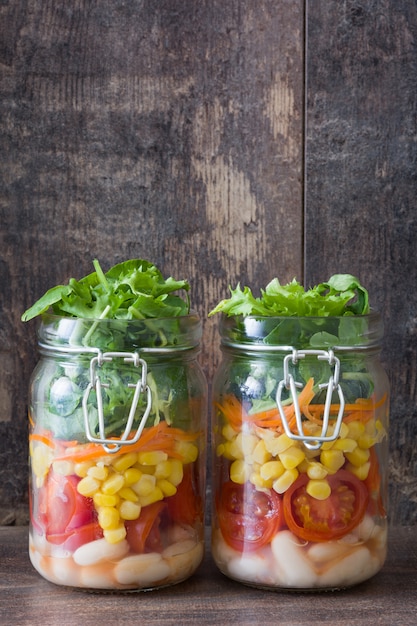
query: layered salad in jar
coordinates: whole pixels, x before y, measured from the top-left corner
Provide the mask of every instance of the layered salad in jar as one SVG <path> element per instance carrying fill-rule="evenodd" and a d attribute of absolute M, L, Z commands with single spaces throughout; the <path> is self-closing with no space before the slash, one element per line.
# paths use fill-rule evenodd
<path fill-rule="evenodd" d="M 205 418 L 206 388 L 201 372 L 195 361 L 195 350 L 200 337 L 198 317 L 190 311 L 188 294 L 184 299 L 174 292 L 190 289 L 187 282 L 164 278 L 154 264 L 141 260 L 132 260 L 116 265 L 104 274 L 98 261 L 94 261 L 95 272 L 78 281 L 72 278 L 68 284 L 51 289 L 23 315 L 24 322 L 41 315 L 39 338 L 41 358 L 32 376 L 29 408 L 30 498 L 30 559 L 36 570 L 46 579 L 57 584 L 95 590 L 129 590 L 152 589 L 182 581 L 194 573 L 203 558 L 204 544 Z"/>
<path fill-rule="evenodd" d="M 296 280 L 284 286 L 275 278 L 256 299 L 249 288 L 231 290 L 231 297 L 220 302 L 211 314 L 222 313 L 221 330 L 223 358 L 213 385 L 213 478 L 212 549 L 216 564 L 224 574 L 243 583 L 271 589 L 326 590 L 348 587 L 368 579 L 380 570 L 386 558 L 387 544 L 386 483 L 388 407 L 389 400 L 388 381 L 379 363 L 380 320 L 369 308 L 368 293 L 354 276 L 333 275 L 328 281 L 306 291 Z"/>

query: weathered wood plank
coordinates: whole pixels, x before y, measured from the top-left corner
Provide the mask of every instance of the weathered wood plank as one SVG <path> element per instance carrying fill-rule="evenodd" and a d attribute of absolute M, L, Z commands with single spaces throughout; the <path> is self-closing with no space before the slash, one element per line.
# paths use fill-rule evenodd
<path fill-rule="evenodd" d="M 416 377 L 417 334 L 416 329 L 417 285 L 417 226 L 415 204 L 417 185 L 416 170 L 417 156 L 416 95 L 417 73 L 417 6 L 408 0 L 360 1 L 316 0 L 308 6 L 308 113 L 306 239 L 305 273 L 308 284 L 316 284 L 336 272 L 348 272 L 358 275 L 369 288 L 372 304 L 385 316 L 386 336 L 383 357 L 392 382 L 391 456 L 390 463 L 391 489 L 391 519 L 398 523 L 415 523 L 417 519 L 417 418 Z"/>
<path fill-rule="evenodd" d="M 2 223 L 0 246 L 0 459 L 4 473 L 0 489 L 0 507 L 26 511 L 26 411 L 28 379 L 36 359 L 35 324 L 22 325 L 20 313 L 51 286 L 91 271 L 91 259 L 98 257 L 104 268 L 127 258 L 142 257 L 152 260 L 167 274 L 190 279 L 194 306 L 205 319 L 203 365 L 210 379 L 218 357 L 215 320 L 206 321 L 207 311 L 227 293 L 227 285 L 239 281 L 261 286 L 277 274 L 288 280 L 302 271 L 302 182 L 301 178 L 303 1 L 280 3 L 270 0 L 204 0 L 200 2 L 177 0 L 118 2 L 87 0 L 24 0 L 2 3 L 1 86 L 3 164 Z"/>

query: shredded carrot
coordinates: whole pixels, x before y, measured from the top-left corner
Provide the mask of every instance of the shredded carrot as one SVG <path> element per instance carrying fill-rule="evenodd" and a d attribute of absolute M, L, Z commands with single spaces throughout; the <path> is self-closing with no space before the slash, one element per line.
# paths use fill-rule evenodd
<path fill-rule="evenodd" d="M 118 450 L 111 454 L 115 457 L 128 452 L 150 451 L 159 450 L 164 451 L 172 457 L 181 458 L 181 455 L 175 451 L 175 445 L 176 441 L 192 441 L 196 439 L 200 433 L 192 433 L 184 431 L 178 428 L 170 427 L 164 420 L 157 425 L 144 429 L 139 439 L 136 443 L 122 447 Z M 87 444 L 81 443 L 66 448 L 65 452 L 61 455 L 56 457 L 55 460 L 71 460 L 78 463 L 98 459 L 106 454 L 101 444 L 91 443 Z M 119 441 L 115 438 L 115 445 Z"/>
<path fill-rule="evenodd" d="M 217 407 L 223 414 L 235 431 L 240 431 L 243 423 L 252 423 L 258 427 L 276 430 L 279 434 L 283 432 L 283 427 L 281 418 L 278 408 L 274 408 L 252 414 L 248 414 L 244 407 L 234 395 L 227 395 L 221 404 L 216 402 Z M 345 404 L 343 421 L 347 423 L 355 420 L 359 420 L 366 423 L 374 416 L 375 410 L 384 404 L 387 398 L 386 393 L 377 403 L 374 397 L 366 398 L 358 398 L 355 403 Z M 298 397 L 298 403 L 303 416 L 315 424 L 322 425 L 325 404 L 310 404 L 315 395 L 314 386 L 314 379 L 310 378 Z M 290 430 L 294 433 L 296 426 L 296 420 L 294 404 L 282 407 Z M 340 404 L 331 404 L 330 409 L 330 415 L 337 415 L 340 409 Z"/>
<path fill-rule="evenodd" d="M 36 433 L 31 433 L 29 436 L 29 440 L 32 441 L 38 441 L 51 448 L 55 448 L 55 444 L 51 436 L 45 433 L 44 434 Z"/>
<path fill-rule="evenodd" d="M 216 405 L 226 418 L 235 431 L 240 431 L 243 423 L 249 422 L 263 428 L 274 429 L 279 433 L 283 432 L 282 420 L 278 408 L 261 411 L 251 415 L 247 413 L 243 406 L 234 395 L 228 395 L 224 399 L 222 404 L 217 403 Z M 316 393 L 313 391 L 314 379 L 310 378 L 298 397 L 299 406 L 302 413 L 309 404 Z M 282 407 L 289 427 L 293 431 L 296 425 L 296 418 L 293 404 Z"/>

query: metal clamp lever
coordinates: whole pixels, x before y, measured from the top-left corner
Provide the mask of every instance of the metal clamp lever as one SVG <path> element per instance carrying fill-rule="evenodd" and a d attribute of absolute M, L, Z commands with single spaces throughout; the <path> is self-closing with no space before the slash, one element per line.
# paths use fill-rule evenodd
<path fill-rule="evenodd" d="M 137 442 L 141 435 L 150 412 L 152 402 L 151 391 L 147 383 L 147 365 L 145 361 L 139 357 L 139 353 L 115 352 L 110 352 L 102 353 L 100 352 L 90 360 L 90 381 L 84 393 L 82 405 L 83 409 L 86 438 L 91 442 L 101 444 L 106 452 L 113 453 L 118 451 L 123 446 L 128 446 Z M 110 386 L 106 383 L 102 383 L 99 376 L 97 375 L 96 368 L 102 366 L 104 362 L 110 362 L 115 358 L 122 358 L 126 362 L 131 362 L 136 367 L 141 367 L 141 375 L 136 384 L 130 383 L 127 386 L 135 389 L 127 421 L 122 435 L 118 438 L 106 438 L 105 431 L 102 392 L 102 387 L 107 388 Z M 91 431 L 88 412 L 88 401 L 90 393 L 95 388 L 97 400 L 98 424 L 99 435 L 97 438 Z M 146 408 L 135 434 L 133 438 L 128 438 L 130 434 L 134 423 L 134 419 L 139 400 L 142 392 L 146 392 Z"/>
<path fill-rule="evenodd" d="M 283 369 L 284 379 L 279 382 L 276 394 L 276 401 L 285 433 L 291 439 L 297 441 L 302 441 L 307 448 L 313 450 L 319 449 L 324 442 L 330 442 L 336 440 L 339 435 L 342 422 L 345 404 L 344 395 L 339 383 L 340 363 L 339 359 L 335 356 L 332 350 L 307 350 L 298 351 L 294 349 L 291 354 L 289 354 L 284 358 Z M 321 434 L 313 436 L 305 434 L 298 399 L 297 388 L 302 388 L 303 384 L 295 381 L 293 376 L 289 370 L 290 361 L 295 365 L 299 360 L 304 358 L 308 355 L 316 355 L 318 360 L 327 360 L 330 366 L 334 366 L 334 374 L 329 377 L 329 382 L 318 385 L 320 389 L 327 389 L 322 423 Z M 284 388 L 289 391 L 294 408 L 298 434 L 292 432 L 288 424 L 281 398 L 282 394 Z M 328 430 L 333 391 L 337 391 L 340 403 L 337 418 L 333 425 L 333 430 L 331 434 L 327 435 Z"/>

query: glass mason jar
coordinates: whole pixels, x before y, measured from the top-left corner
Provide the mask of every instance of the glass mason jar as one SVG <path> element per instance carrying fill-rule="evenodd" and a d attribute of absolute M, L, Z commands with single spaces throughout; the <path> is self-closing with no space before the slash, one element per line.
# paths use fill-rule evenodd
<path fill-rule="evenodd" d="M 204 523 L 207 391 L 205 378 L 196 359 L 201 337 L 201 322 L 196 314 L 166 319 L 122 320 L 86 320 L 44 314 L 38 332 L 40 357 L 31 379 L 29 410 L 30 486 L 30 559 L 36 570 L 46 579 L 57 584 L 93 590 L 137 590 L 158 588 L 180 582 L 192 575 L 202 560 L 204 548 Z"/>
<path fill-rule="evenodd" d="M 370 315 L 326 318 L 263 317 L 221 318 L 220 331 L 223 359 L 213 381 L 213 481 L 212 552 L 218 568 L 227 576 L 243 583 L 267 589 L 332 590 L 349 587 L 372 577 L 383 567 L 387 549 L 387 479 L 389 384 L 379 357 L 383 329 L 380 316 L 373 311 Z"/>

